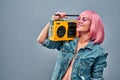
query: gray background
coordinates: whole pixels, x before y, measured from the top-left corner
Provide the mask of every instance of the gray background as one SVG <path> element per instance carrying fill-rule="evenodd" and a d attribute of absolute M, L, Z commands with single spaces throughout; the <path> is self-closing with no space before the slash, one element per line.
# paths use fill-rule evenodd
<path fill-rule="evenodd" d="M 120 0 L 0 0 L 0 80 L 50 80 L 54 68 L 55 62 L 57 58 L 57 51 L 55 50 L 50 50 L 46 48 L 45 48 L 36 42 L 37 36 L 38 38 L 39 33 L 50 19 L 51 15 L 54 13 L 58 11 L 64 11 L 71 14 L 78 14 L 84 10 L 89 9 L 94 11 L 98 13 L 102 18 L 105 28 L 105 34 L 106 34 L 104 43 L 102 45 L 106 50 L 109 54 L 108 58 L 107 59 L 108 63 L 108 67 L 105 70 L 104 74 L 105 80 L 119 80 L 120 78 L 120 60 L 119 62 L 120 50 L 119 45 L 120 37 L 119 33 L 120 27 L 120 11 L 119 6 Z"/>

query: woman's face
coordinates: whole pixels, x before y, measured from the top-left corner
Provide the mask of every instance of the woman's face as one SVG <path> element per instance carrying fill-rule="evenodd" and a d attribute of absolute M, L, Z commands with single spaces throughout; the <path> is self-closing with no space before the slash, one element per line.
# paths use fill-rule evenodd
<path fill-rule="evenodd" d="M 90 27 L 91 23 L 89 19 L 85 16 L 82 15 L 78 17 L 77 20 L 77 31 L 80 32 L 89 32 Z"/>

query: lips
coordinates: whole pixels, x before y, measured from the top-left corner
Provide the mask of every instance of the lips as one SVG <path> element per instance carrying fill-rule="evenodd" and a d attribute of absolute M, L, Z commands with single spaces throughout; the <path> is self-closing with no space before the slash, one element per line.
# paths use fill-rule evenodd
<path fill-rule="evenodd" d="M 82 27 L 84 25 L 80 23 L 79 22 L 77 26 L 80 27 Z"/>

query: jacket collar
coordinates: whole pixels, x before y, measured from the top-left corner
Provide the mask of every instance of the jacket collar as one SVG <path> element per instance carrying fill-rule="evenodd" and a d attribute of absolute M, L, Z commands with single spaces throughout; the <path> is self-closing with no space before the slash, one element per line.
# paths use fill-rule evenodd
<path fill-rule="evenodd" d="M 83 49 L 87 48 L 92 50 L 94 46 L 94 44 L 92 40 L 89 41 L 89 42 Z M 75 41 L 76 46 L 77 45 L 79 38 L 75 38 L 74 43 Z"/>

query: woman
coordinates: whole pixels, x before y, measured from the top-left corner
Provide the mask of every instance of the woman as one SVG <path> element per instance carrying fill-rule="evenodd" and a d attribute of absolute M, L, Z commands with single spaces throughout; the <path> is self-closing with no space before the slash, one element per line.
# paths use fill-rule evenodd
<path fill-rule="evenodd" d="M 52 41 L 48 39 L 48 27 L 50 26 L 50 22 L 48 22 L 48 23 L 42 31 L 38 37 L 37 41 L 44 46 L 50 49 L 56 49 L 60 52 L 58 55 L 58 59 L 55 66 L 52 78 L 52 80 L 103 80 L 103 73 L 104 69 L 107 65 L 106 59 L 107 55 L 108 55 L 100 45 L 103 42 L 104 38 L 104 27 L 100 18 L 99 15 L 94 12 L 90 10 L 86 10 L 81 13 L 77 19 L 77 27 L 76 32 L 77 30 L 77 36 L 74 40 L 68 41 Z M 59 20 L 66 17 L 66 13 L 64 12 L 59 12 L 55 13 L 60 15 L 58 16 L 53 15 L 51 20 Z"/>

